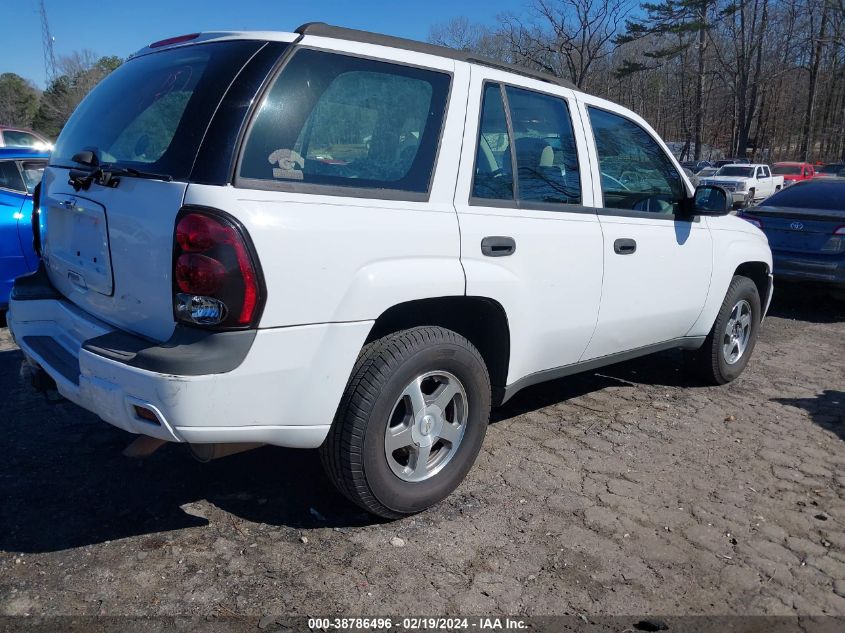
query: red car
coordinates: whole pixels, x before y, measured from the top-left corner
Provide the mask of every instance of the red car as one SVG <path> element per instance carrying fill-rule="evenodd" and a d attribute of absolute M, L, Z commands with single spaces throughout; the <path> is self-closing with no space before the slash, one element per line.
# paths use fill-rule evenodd
<path fill-rule="evenodd" d="M 815 174 L 815 169 L 812 164 L 804 162 L 779 162 L 774 164 L 771 171 L 776 175 L 782 175 L 784 179 L 784 187 L 800 181 L 812 179 Z"/>

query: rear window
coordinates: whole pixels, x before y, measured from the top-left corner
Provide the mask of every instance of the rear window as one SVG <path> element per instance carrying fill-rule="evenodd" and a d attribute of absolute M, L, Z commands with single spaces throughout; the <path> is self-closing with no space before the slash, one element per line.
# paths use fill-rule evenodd
<path fill-rule="evenodd" d="M 395 190 L 423 194 L 428 191 L 437 151 L 451 77 L 446 73 L 333 53 L 304 49 L 297 52 L 280 74 L 263 102 L 249 133 L 239 169 L 239 186 L 290 189 L 309 185 L 354 188 Z"/>
<path fill-rule="evenodd" d="M 72 156 L 83 149 L 95 149 L 101 162 L 169 175 L 178 180 L 187 178 L 208 125 L 223 95 L 237 73 L 262 43 L 243 40 L 194 45 L 171 49 L 133 59 L 122 65 L 102 81 L 77 108 L 60 135 L 51 158 L 51 165 L 73 167 Z"/>
<path fill-rule="evenodd" d="M 800 175 L 802 172 L 802 167 L 799 165 L 776 165 L 772 167 L 772 173 L 778 175 Z"/>
<path fill-rule="evenodd" d="M 731 165 L 726 165 L 719 170 L 717 174 L 719 176 L 750 177 L 754 176 L 754 169 L 755 168 Z"/>
<path fill-rule="evenodd" d="M 772 195 L 761 206 L 772 207 L 802 208 L 809 209 L 839 211 L 845 211 L 845 184 L 836 181 L 828 182 L 821 180 L 814 180 L 795 184 Z"/>

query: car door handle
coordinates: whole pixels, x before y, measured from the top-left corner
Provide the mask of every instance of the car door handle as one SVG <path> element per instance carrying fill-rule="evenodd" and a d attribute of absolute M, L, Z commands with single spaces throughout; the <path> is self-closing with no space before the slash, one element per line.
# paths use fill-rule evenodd
<path fill-rule="evenodd" d="M 614 241 L 614 253 L 622 255 L 627 255 L 635 253 L 637 248 L 636 240 L 628 238 L 621 238 Z"/>
<path fill-rule="evenodd" d="M 515 251 L 516 247 L 515 241 L 512 237 L 502 236 L 489 236 L 482 239 L 481 244 L 481 250 L 483 255 L 491 257 L 499 257 L 512 255 Z"/>

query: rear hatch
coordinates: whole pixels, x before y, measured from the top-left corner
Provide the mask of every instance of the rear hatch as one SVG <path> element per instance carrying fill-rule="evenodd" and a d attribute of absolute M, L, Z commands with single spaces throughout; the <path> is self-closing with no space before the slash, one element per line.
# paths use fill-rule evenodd
<path fill-rule="evenodd" d="M 43 255 L 52 284 L 68 299 L 91 314 L 112 325 L 160 341 L 168 339 L 174 328 L 172 280 L 173 231 L 196 155 L 213 115 L 235 76 L 263 43 L 249 40 L 232 40 L 176 47 L 131 59 L 108 76 L 78 107 L 60 135 L 45 174 L 41 202 Z M 82 150 L 92 151 L 102 170 L 119 174 L 116 183 L 96 175 L 90 185 L 68 182 L 72 170 L 93 170 L 72 160 Z"/>
<path fill-rule="evenodd" d="M 803 181 L 772 195 L 760 206 L 749 210 L 747 214 L 759 218 L 773 251 L 836 257 L 845 255 L 845 182 Z"/>

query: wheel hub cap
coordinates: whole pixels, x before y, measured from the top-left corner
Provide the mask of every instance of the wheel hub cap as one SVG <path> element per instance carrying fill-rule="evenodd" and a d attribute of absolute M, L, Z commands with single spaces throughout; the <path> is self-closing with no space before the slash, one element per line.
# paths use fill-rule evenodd
<path fill-rule="evenodd" d="M 385 433 L 385 455 L 391 469 L 400 479 L 410 482 L 419 482 L 434 476 L 452 459 L 464 436 L 467 418 L 467 399 L 464 387 L 453 374 L 442 371 L 434 371 L 418 376 L 405 387 L 393 408 Z"/>
<path fill-rule="evenodd" d="M 433 428 L 435 422 L 434 418 L 430 415 L 423 415 L 420 425 L 420 432 L 424 435 L 429 435 Z"/>
<path fill-rule="evenodd" d="M 732 365 L 739 361 L 745 353 L 751 336 L 752 322 L 752 312 L 750 304 L 747 300 L 742 299 L 733 306 L 724 332 L 722 344 L 722 354 L 727 364 Z"/>

